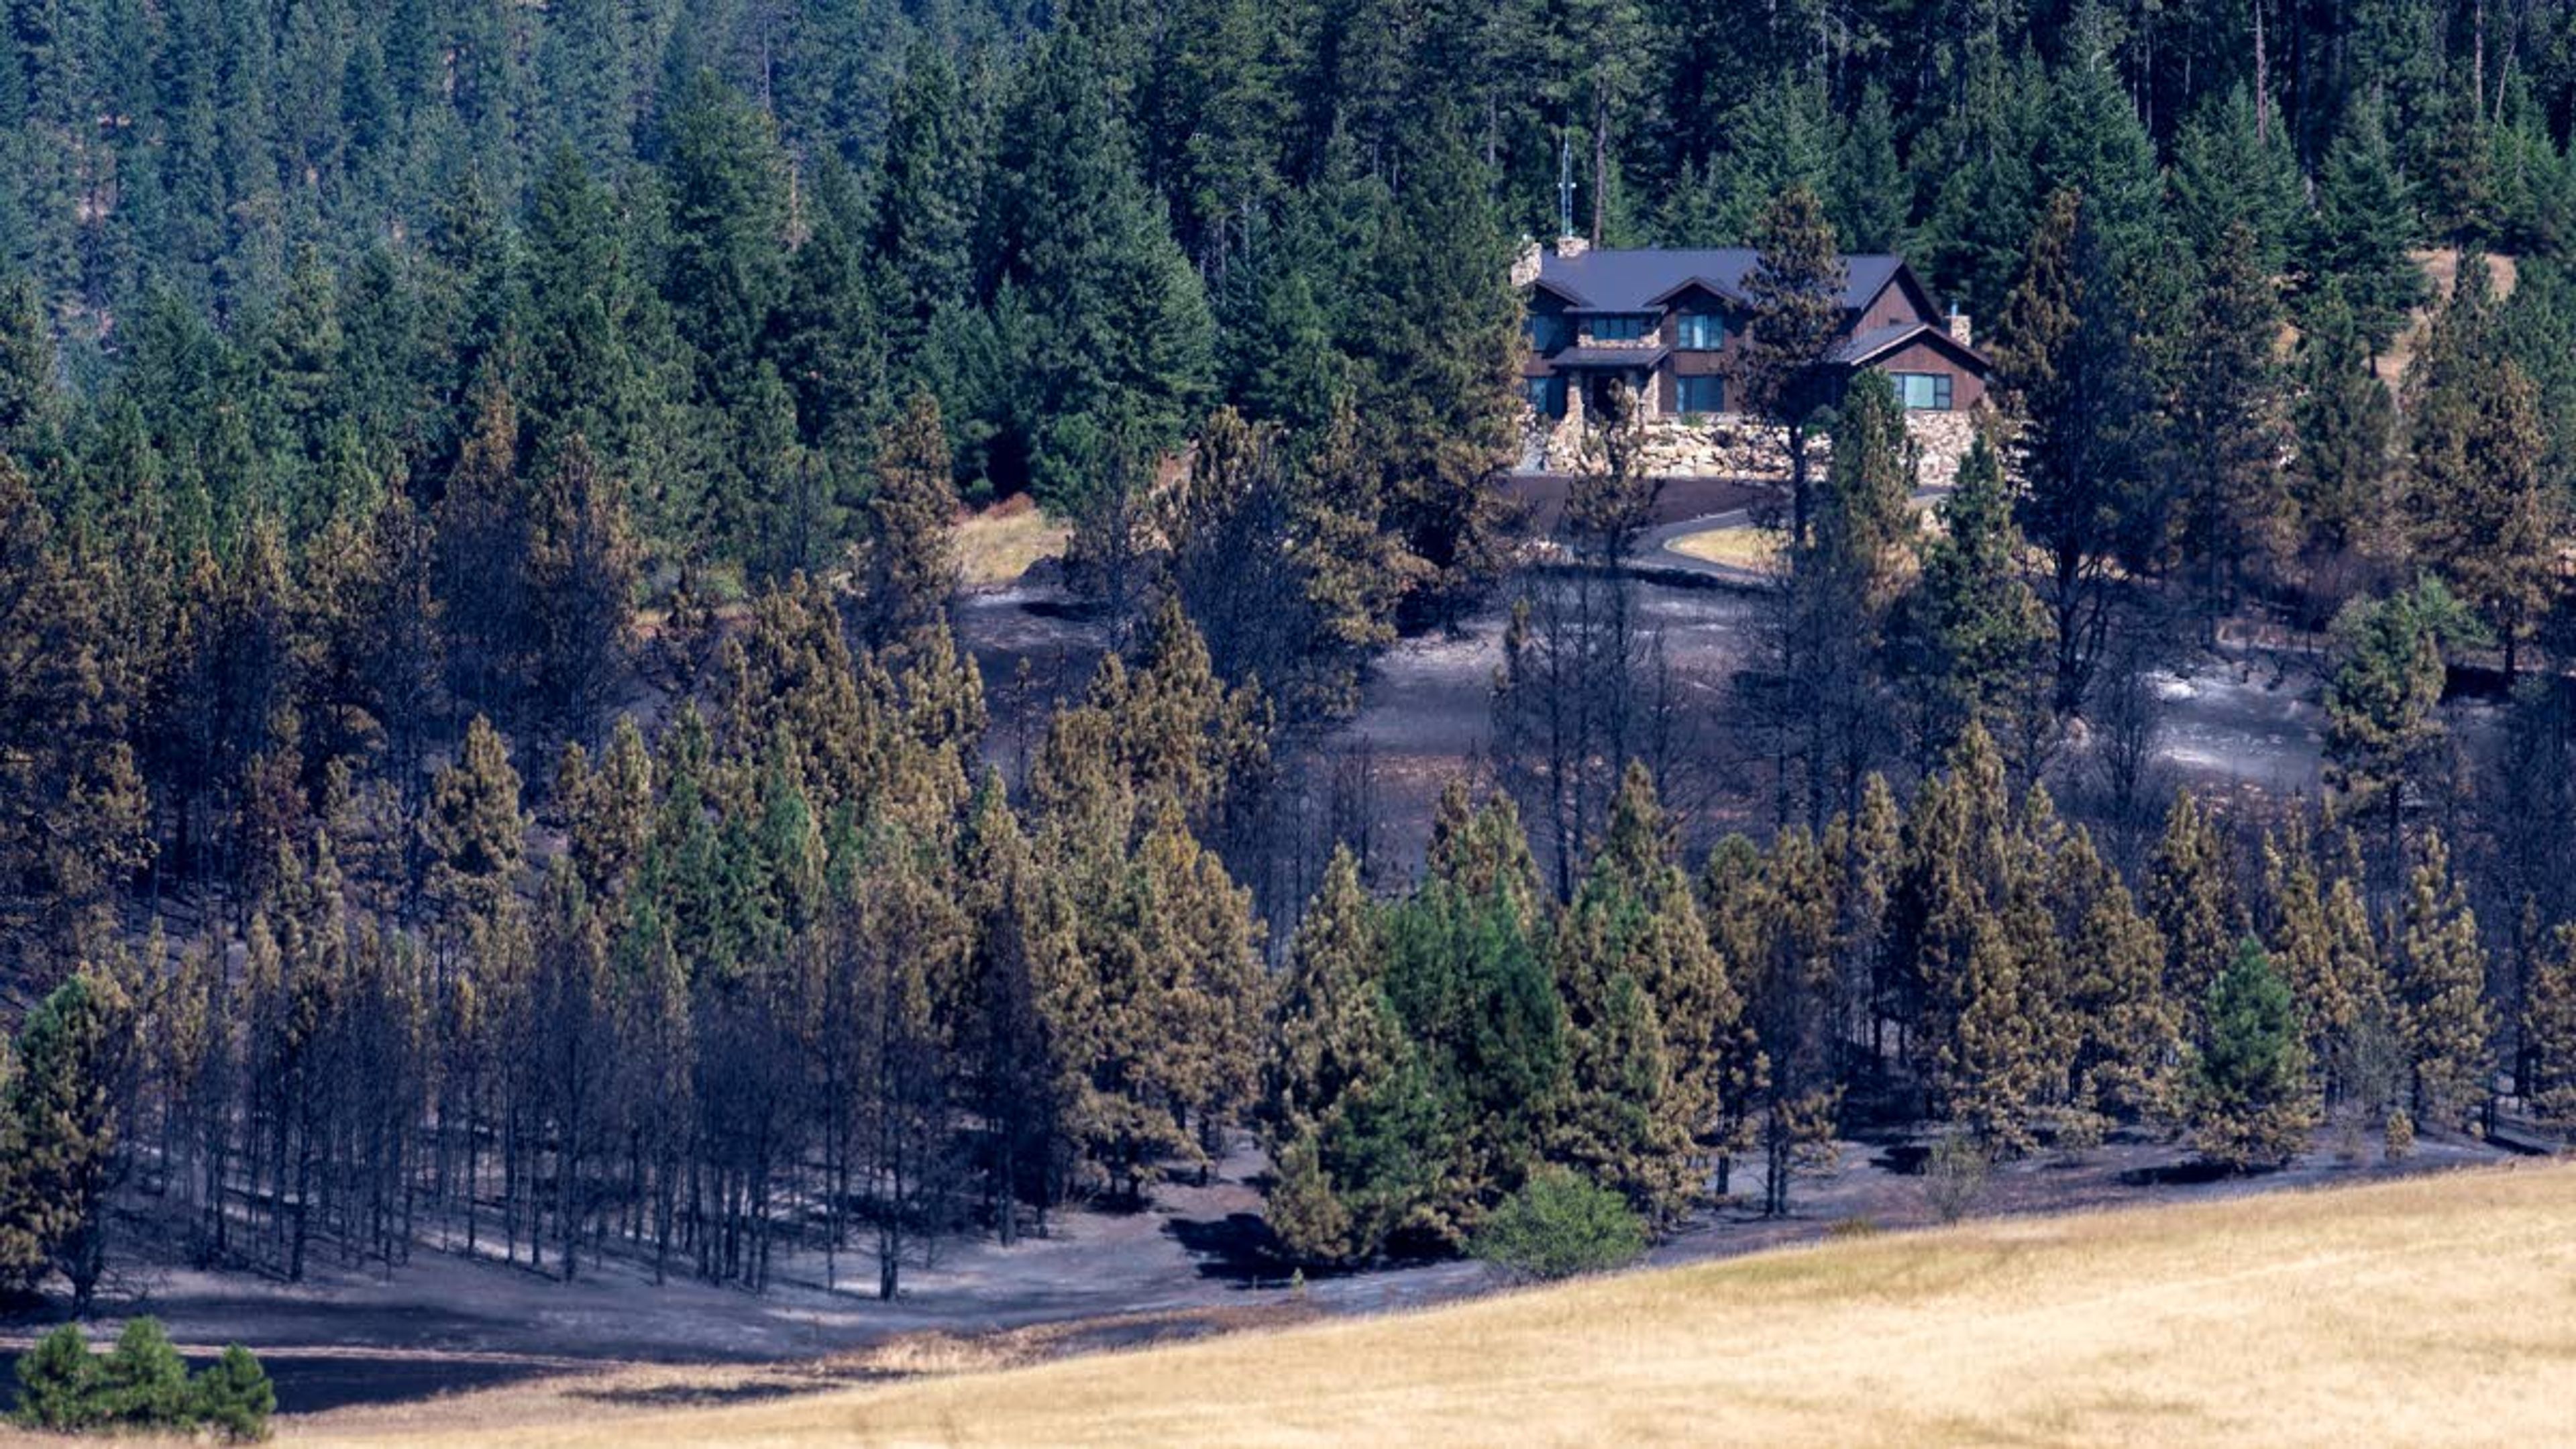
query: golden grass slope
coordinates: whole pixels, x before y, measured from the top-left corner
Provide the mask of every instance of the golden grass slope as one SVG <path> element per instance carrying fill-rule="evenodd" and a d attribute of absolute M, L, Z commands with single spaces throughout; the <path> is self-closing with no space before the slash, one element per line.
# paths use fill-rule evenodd
<path fill-rule="evenodd" d="M 416 1444 L 655 1445 L 1619 1444 L 1805 1445 L 2076 1444 L 2412 1445 L 2568 1443 L 2576 1433 L 2576 1165 L 2465 1172 L 2375 1186 L 2056 1218 L 1987 1221 L 1927 1234 L 1888 1235 L 1492 1298 L 1451 1308 L 732 1408 L 409 1437 Z"/>

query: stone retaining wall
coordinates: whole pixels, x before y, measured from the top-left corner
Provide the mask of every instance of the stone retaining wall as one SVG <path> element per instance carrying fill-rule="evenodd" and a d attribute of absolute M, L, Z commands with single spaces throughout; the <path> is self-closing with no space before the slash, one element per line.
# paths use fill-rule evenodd
<path fill-rule="evenodd" d="M 1645 465 L 1656 476 L 1780 479 L 1787 475 L 1785 431 L 1733 413 L 1688 418 L 1660 417 L 1646 420 Z M 1605 465 L 1598 442 L 1585 425 L 1579 395 L 1570 388 L 1566 416 L 1548 421 L 1532 415 L 1526 425 L 1525 459 L 1535 472 L 1599 472 Z M 1906 416 L 1907 432 L 1920 450 L 1918 481 L 1922 486 L 1948 486 L 1975 438 L 1975 412 L 1909 411 Z M 1810 439 L 1810 466 L 1820 471 L 1830 459 L 1830 439 L 1821 435 Z"/>

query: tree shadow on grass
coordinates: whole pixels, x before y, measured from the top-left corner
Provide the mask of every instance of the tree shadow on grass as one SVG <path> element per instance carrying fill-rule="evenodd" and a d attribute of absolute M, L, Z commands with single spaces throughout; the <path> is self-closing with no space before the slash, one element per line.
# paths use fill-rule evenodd
<path fill-rule="evenodd" d="M 1240 1289 L 1278 1286 L 1291 1270 L 1282 1247 L 1267 1221 L 1255 1213 L 1237 1212 L 1218 1219 L 1171 1218 L 1164 1228 L 1194 1258 L 1196 1271 L 1203 1278 L 1222 1281 Z"/>
<path fill-rule="evenodd" d="M 2204 1186 L 2238 1175 L 2238 1171 L 2221 1162 L 2196 1157 L 2177 1162 L 2126 1169 L 2117 1175 L 2123 1186 L 2146 1188 L 2159 1187 Z M 2250 1177 L 2267 1175 L 2278 1169 L 2257 1167 L 2243 1170 L 2242 1175 Z"/>

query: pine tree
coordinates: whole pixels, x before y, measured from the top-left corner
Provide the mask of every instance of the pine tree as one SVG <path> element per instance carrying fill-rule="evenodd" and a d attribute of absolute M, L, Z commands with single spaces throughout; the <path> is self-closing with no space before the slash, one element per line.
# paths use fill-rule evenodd
<path fill-rule="evenodd" d="M 1173 240 L 1163 210 L 1137 177 L 1128 129 L 1113 106 L 1086 39 L 1068 30 L 1049 38 L 1032 56 L 1000 132 L 986 217 L 988 294 L 1007 286 L 1030 311 L 1029 335 L 1007 339 L 1023 351 L 1026 386 L 1018 444 L 1029 469 L 1026 481 L 1041 502 L 1070 515 L 1113 501 L 1104 491 L 1134 487 L 1201 412 L 1213 372 L 1213 326 L 1202 284 Z"/>
<path fill-rule="evenodd" d="M 71 1285 L 75 1309 L 86 1309 L 105 1269 L 108 1199 L 120 1176 L 135 1028 L 132 1003 L 118 982 L 105 971 L 85 967 L 49 994 L 27 1018 L 18 1041 L 19 1069 L 9 1115 L 15 1118 L 24 1153 L 17 1167 L 16 1210 L 34 1212 L 35 1231 L 51 1261 Z"/>
<path fill-rule="evenodd" d="M 2561 1124 L 2576 1121 L 2576 924 L 2560 924 L 2537 955 L 2527 987 L 2521 1026 L 2523 1043 L 2533 1062 L 2530 1100 L 2534 1112 L 2544 1120 Z"/>
<path fill-rule="evenodd" d="M 2175 1071 L 2181 1056 L 2183 1012 L 2166 987 L 2164 944 L 2153 924 L 2137 910 L 2128 890 L 2079 828 L 2058 854 L 2052 888 L 2064 942 L 2064 1005 L 2080 1042 L 2067 1071 L 2070 1106 L 2097 1119 L 2149 1121 L 2163 1117 L 2173 1105 Z"/>
<path fill-rule="evenodd" d="M 1861 782 L 1868 774 L 1884 708 L 1881 655 L 1888 620 L 1898 595 L 1902 553 L 1916 527 L 1908 501 L 1915 485 L 1915 457 L 1893 389 L 1883 376 L 1867 373 L 1849 383 L 1834 419 L 1834 452 L 1826 481 L 1813 499 L 1806 530 L 1789 543 L 1781 663 L 1794 691 L 1787 708 L 1804 723 L 1811 831 L 1821 831 L 1829 804 L 1846 812 L 1857 807 Z"/>
<path fill-rule="evenodd" d="M 51 1270 L 46 1250 L 54 1205 L 41 1199 L 27 1144 L 27 1127 L 18 1112 L 20 1069 L 14 1047 L 5 1034 L 0 1034 L 0 1286 L 15 1294 L 29 1291 Z"/>
<path fill-rule="evenodd" d="M 1540 876 L 1511 797 L 1498 792 L 1488 796 L 1482 805 L 1471 809 L 1466 783 L 1453 777 L 1444 787 L 1434 812 L 1426 862 L 1427 874 L 1469 900 L 1499 900 L 1524 931 L 1534 930 L 1540 922 Z"/>
<path fill-rule="evenodd" d="M 2486 1098 L 2490 1041 L 2484 997 L 2488 964 L 2464 890 L 2450 875 L 2448 851 L 2437 834 L 2425 844 L 2422 859 L 2409 878 L 2399 950 L 2398 990 L 2405 1042 L 2412 1069 L 2413 1120 L 2427 1126 L 2457 1124 Z"/>
<path fill-rule="evenodd" d="M 2165 988 L 2182 1007 L 2193 1039 L 2200 1038 L 2201 1012 L 2208 1001 L 2212 982 L 2235 956 L 2235 945 L 2244 938 L 2246 923 L 2229 853 L 2214 819 L 2201 808 L 2189 790 L 2177 792 L 2143 886 L 2144 906 L 2166 944 Z"/>
<path fill-rule="evenodd" d="M 958 507 L 947 444 L 936 399 L 923 392 L 915 395 L 902 418 L 881 434 L 874 449 L 876 485 L 869 504 L 872 528 L 865 552 L 861 597 L 867 625 L 861 636 L 872 647 L 897 642 L 942 618 L 959 579 L 952 531 Z"/>
<path fill-rule="evenodd" d="M 24 275 L 13 273 L 0 282 L 0 450 L 12 455 L 19 469 L 58 488 L 61 481 L 47 476 L 62 460 L 64 412 L 56 349 L 37 286 Z"/>
<path fill-rule="evenodd" d="M 1906 249 L 1908 183 L 1897 152 L 1895 119 L 1885 89 L 1874 83 L 1866 89 L 1841 139 L 1829 193 L 1828 211 L 1841 246 L 1848 252 L 1902 254 Z"/>
<path fill-rule="evenodd" d="M 2424 292 L 2424 278 L 2409 252 L 2416 233 L 2412 202 L 2387 143 L 2381 107 L 2373 100 L 2356 97 L 2327 152 L 2316 181 L 2317 209 L 2301 258 L 2302 290 L 2308 296 L 2335 295 L 2351 309 L 2366 351 L 2375 358 L 2399 332 Z"/>
<path fill-rule="evenodd" d="M 2370 367 L 2365 342 L 2351 308 L 2332 295 L 2306 306 L 2295 388 L 2296 449 L 2289 478 L 2303 550 L 2330 560 L 2376 541 L 2387 504 L 2396 414 L 2390 391 Z"/>
<path fill-rule="evenodd" d="M 453 690 L 459 698 L 489 711 L 509 700 L 527 621 L 523 596 L 528 542 L 526 503 L 518 477 L 518 412 L 508 389 L 494 376 L 477 383 L 471 431 L 464 438 L 437 505 L 435 585 L 448 640 Z"/>
<path fill-rule="evenodd" d="M 643 861 L 651 839 L 654 804 L 654 766 L 639 726 L 631 716 L 621 716 L 613 729 L 610 746 L 596 769 L 578 772 L 577 782 L 558 787 L 556 806 L 566 817 L 567 848 L 591 894 L 604 900 L 620 896 Z M 567 748 L 567 757 L 577 755 L 578 745 Z"/>
<path fill-rule="evenodd" d="M 1552 952 L 1567 1019 L 1571 1089 L 1561 1117 L 1558 1153 L 1626 1194 L 1637 1209 L 1656 1221 L 1673 1222 L 1696 1195 L 1702 1150 L 1732 1151 L 1744 1086 L 1761 1071 L 1742 1024 L 1742 1001 L 1711 944 L 1687 877 L 1672 860 L 1673 842 L 1646 772 L 1632 765 L 1590 869 L 1558 926 Z"/>
<path fill-rule="evenodd" d="M 1388 917 L 1386 991 L 1430 1075 L 1440 1110 L 1440 1134 L 1452 1147 L 1419 1225 L 1452 1244 L 1466 1241 L 1491 1208 L 1522 1184 L 1541 1150 L 1568 1085 L 1567 1026 L 1545 952 L 1535 938 L 1536 922 L 1522 903 L 1536 901 L 1535 875 L 1527 867 L 1525 842 L 1489 851 L 1483 841 L 1451 855 L 1450 864 L 1465 868 L 1456 878 L 1435 877 Z M 1471 894 L 1463 882 L 1495 862 L 1519 885 L 1497 884 Z M 1485 826 L 1514 826 L 1506 805 L 1495 804 L 1475 817 Z M 1516 849 L 1522 865 L 1506 864 Z"/>
<path fill-rule="evenodd" d="M 2263 844 L 2263 894 L 2267 907 L 2264 934 L 2272 943 L 2270 955 L 2297 1003 L 2312 1064 L 2322 1071 L 2331 1069 L 2333 1044 L 2350 1025 L 2356 1008 L 2351 985 L 2345 982 L 2323 884 L 2318 873 L 2303 815 L 2293 815 L 2287 838 L 2266 834 Z"/>
<path fill-rule="evenodd" d="M 1409 601 L 1414 611 L 1448 619 L 1506 571 L 1511 514 L 1489 483 L 1510 458 L 1522 401 L 1515 370 L 1522 350 L 1520 306 L 1509 284 L 1510 242 L 1494 205 L 1485 170 L 1452 127 L 1426 116 L 1397 162 L 1406 180 L 1392 197 L 1376 202 L 1363 234 L 1361 268 L 1368 281 L 1341 311 L 1343 347 L 1356 360 L 1352 404 L 1360 423 L 1360 456 L 1376 464 L 1381 522 L 1429 572 Z"/>
<path fill-rule="evenodd" d="M 1796 1171 L 1830 1161 L 1842 1090 L 1834 1078 L 1834 1043 L 1842 922 L 1831 855 L 1803 830 L 1792 828 L 1775 841 L 1768 860 L 1758 862 L 1751 848 L 1733 837 L 1713 852 L 1704 878 L 1708 920 L 1720 943 L 1720 967 L 1746 981 L 1746 1017 L 1762 1057 L 1754 1095 L 1757 1133 L 1765 1155 L 1765 1213 L 1781 1216 L 1790 1210 L 1790 1186 Z"/>
<path fill-rule="evenodd" d="M 275 1391 L 267 1374 L 247 1348 L 234 1344 L 228 1345 L 214 1363 L 199 1371 L 190 1382 L 189 1415 L 235 1441 L 252 1442 L 267 1436 L 269 1417 L 276 1409 Z"/>
<path fill-rule="evenodd" d="M 12 1418 L 22 1425 L 64 1433 L 97 1427 L 103 1420 L 98 1393 L 99 1364 L 78 1324 L 67 1323 L 40 1338 L 20 1360 L 15 1371 L 19 1387 L 17 1408 Z"/>
<path fill-rule="evenodd" d="M 2518 646 L 2540 605 L 2566 508 L 2543 487 L 2540 469 L 2545 444 L 2535 387 L 2498 342 L 2485 256 L 2474 249 L 2462 255 L 2454 291 L 2434 321 L 2421 352 L 2408 372 L 2410 478 L 2404 497 L 2418 553 L 2495 630 L 2509 680 L 2518 665 Z"/>
<path fill-rule="evenodd" d="M 1954 975 L 1943 982 L 1943 1015 L 1947 1028 L 1933 1054 L 1943 1117 L 1970 1130 L 1991 1154 L 2018 1155 L 2035 1145 L 2033 1130 L 2047 1084 L 2038 1021 L 2029 1013 L 2039 991 L 1998 922 L 1984 918 L 1967 930 L 1966 949 Z"/>
<path fill-rule="evenodd" d="M 770 118 L 707 70 L 684 75 L 662 124 L 662 169 L 667 195 L 671 248 L 662 285 L 683 334 L 699 352 L 702 395 L 723 406 L 747 397 L 773 313 L 785 297 L 789 170 Z"/>
<path fill-rule="evenodd" d="M 1918 761 L 1938 762 L 1972 724 L 2007 740 L 2026 733 L 2043 702 L 2031 696 L 2046 642 L 2047 619 L 2020 572 L 2024 543 L 2013 521 L 1999 454 L 1982 432 L 1959 465 L 1954 489 L 1936 508 L 1942 527 L 1918 538 L 1919 582 L 1900 602 L 1893 638 L 1901 694 L 1908 700 Z"/>
<path fill-rule="evenodd" d="M 2186 120 L 2175 142 L 2169 184 L 2175 229 L 2194 255 L 2209 265 L 2225 248 L 2229 231 L 2241 223 L 2251 233 L 2257 273 L 2267 277 L 2280 275 L 2307 215 L 2302 179 L 2286 127 L 2262 125 L 2254 98 L 2241 87 L 2206 102 Z"/>
<path fill-rule="evenodd" d="M 2233 605 L 2249 564 L 2257 565 L 2278 546 L 2285 500 L 2280 461 L 2287 443 L 2282 381 L 2275 355 L 2282 322 L 2279 303 L 2253 227 L 2242 221 L 2228 225 L 2203 265 L 2197 313 L 2185 327 L 2180 374 L 2175 381 L 2171 418 L 2183 474 L 2176 539 L 2184 560 L 2196 564 L 2206 628 L 2214 636 L 2217 618 Z"/>
<path fill-rule="evenodd" d="M 157 1319 L 147 1316 L 128 1319 L 111 1351 L 99 1361 L 95 1390 L 100 1411 L 118 1425 L 147 1429 L 177 1429 L 187 1426 L 191 1419 L 186 1366 Z"/>
<path fill-rule="evenodd" d="M 2390 853 L 2399 845 L 2407 792 L 2446 732 L 2435 712 L 2445 685 L 2444 647 L 2482 640 L 2483 631 L 2437 579 L 2425 579 L 2410 591 L 2347 605 L 2333 624 L 2337 667 L 2327 686 L 2327 778 L 2353 812 L 2384 809 Z"/>
<path fill-rule="evenodd" d="M 2023 273 L 2006 306 L 1997 361 L 2007 410 L 2021 422 L 2013 461 L 2025 484 L 2016 506 L 2023 532 L 2046 559 L 2039 589 L 2054 625 L 2056 707 L 2063 713 L 2081 706 L 2109 627 L 2114 598 L 2113 571 L 2121 558 L 2138 554 L 2154 524 L 2143 495 L 2143 371 L 2128 290 L 2098 205 L 2072 192 L 2058 191 L 2032 235 Z"/>
<path fill-rule="evenodd" d="M 527 542 L 525 598 L 537 624 L 527 670 L 545 719 L 561 738 L 595 740 L 598 721 L 625 678 L 629 626 L 641 570 L 640 551 L 630 528 L 621 483 L 607 475 L 577 431 L 561 441 L 553 466 L 532 501 L 531 525 Z"/>
<path fill-rule="evenodd" d="M 1270 1206 L 1273 1226 L 1293 1254 L 1321 1262 L 1361 1262 L 1373 1256 L 1426 1196 L 1441 1158 L 1434 1099 L 1383 985 L 1386 955 L 1374 909 L 1361 888 L 1356 858 L 1338 849 L 1293 941 L 1265 1076 L 1265 1119 L 1273 1156 L 1282 1169 Z"/>
<path fill-rule="evenodd" d="M 520 812 L 520 777 L 510 764 L 504 742 L 488 721 L 478 716 L 469 724 L 459 758 L 438 773 L 421 831 L 428 858 L 430 893 L 457 920 L 492 915 L 514 890 L 523 854 L 525 825 Z"/>
<path fill-rule="evenodd" d="M 2189 1115 L 2195 1141 L 2205 1155 L 2233 1170 L 2285 1163 L 2302 1149 L 2318 1112 L 2293 996 L 2258 944 L 2249 939 L 2241 943 L 2231 964 L 2213 981 L 2193 1061 Z"/>
<path fill-rule="evenodd" d="M 838 461 L 864 447 L 871 425 L 887 420 L 887 373 L 893 367 L 872 258 L 867 251 L 868 203 L 858 181 L 835 157 L 815 168 L 810 208 L 799 208 L 809 232 L 791 258 L 786 290 L 774 328 L 773 348 L 782 377 L 795 400 L 800 443 Z M 837 537 L 837 507 L 820 519 L 826 542 Z"/>
<path fill-rule="evenodd" d="M 880 283 L 889 354 L 900 368 L 912 366 L 934 314 L 969 301 L 972 282 L 971 239 L 982 176 L 975 116 L 944 49 L 918 40 L 906 53 L 903 78 L 890 100 L 884 155 L 877 172 L 866 253 L 885 274 Z"/>
<path fill-rule="evenodd" d="M 991 1146 L 987 1177 L 999 1237 L 1006 1244 L 1017 1240 L 1020 1201 L 1047 1205 L 1061 1185 L 1053 1180 L 1061 1146 L 1061 1117 L 1073 1066 L 1063 1058 L 1061 1024 L 1048 1010 L 1050 984 L 1064 984 L 1062 955 L 1052 949 L 1067 902 L 1039 873 L 1031 847 L 995 772 L 981 779 L 959 838 L 958 888 L 975 930 L 968 1037 L 971 1103 L 985 1122 Z"/>
<path fill-rule="evenodd" d="M 1808 539 L 1811 510 L 1807 433 L 1818 411 L 1829 405 L 1840 374 L 1831 357 L 1843 339 L 1844 265 L 1834 232 L 1813 192 L 1801 186 L 1780 194 L 1765 211 L 1751 238 L 1760 260 L 1745 284 L 1748 315 L 1736 378 L 1746 408 L 1786 432 L 1792 497 L 1790 537 L 1793 546 L 1803 547 Z"/>

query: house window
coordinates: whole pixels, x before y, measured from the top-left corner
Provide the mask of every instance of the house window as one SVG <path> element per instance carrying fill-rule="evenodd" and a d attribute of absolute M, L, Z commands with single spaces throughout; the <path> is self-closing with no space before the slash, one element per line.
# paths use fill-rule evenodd
<path fill-rule="evenodd" d="M 1551 375 L 1526 379 L 1526 394 L 1529 405 L 1537 415 L 1552 418 L 1562 418 L 1566 410 L 1566 385 L 1563 376 Z"/>
<path fill-rule="evenodd" d="M 1724 378 L 1712 375 L 1684 375 L 1675 377 L 1676 412 L 1687 415 L 1724 412 Z"/>
<path fill-rule="evenodd" d="M 1723 348 L 1725 331 L 1723 318 L 1716 314 L 1681 314 L 1678 320 L 1678 347 L 1683 350 L 1702 351 L 1714 351 Z"/>
<path fill-rule="evenodd" d="M 1949 374 L 1896 372 L 1891 374 L 1901 403 L 1906 409 L 1945 411 L 1952 409 L 1952 378 Z"/>
<path fill-rule="evenodd" d="M 1593 340 L 1597 342 L 1621 342 L 1642 340 L 1647 333 L 1649 318 L 1643 315 L 1624 314 L 1620 315 L 1597 316 L 1591 319 L 1590 328 Z"/>
<path fill-rule="evenodd" d="M 1532 313 L 1527 320 L 1527 334 L 1531 350 L 1543 354 L 1553 353 L 1567 346 L 1572 340 L 1572 329 L 1567 318 L 1560 313 Z"/>

